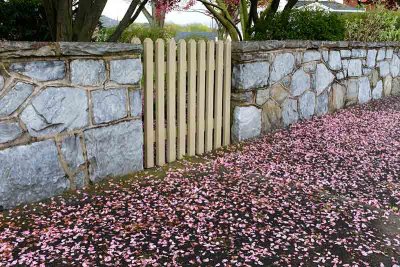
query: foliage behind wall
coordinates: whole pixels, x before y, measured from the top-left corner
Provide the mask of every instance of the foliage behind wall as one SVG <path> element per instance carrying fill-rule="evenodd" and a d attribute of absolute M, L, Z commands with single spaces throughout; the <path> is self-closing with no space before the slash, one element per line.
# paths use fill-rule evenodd
<path fill-rule="evenodd" d="M 0 40 L 4 40 L 41 41 L 47 41 L 51 39 L 43 7 L 40 0 L 8 0 L 10 1 L 0 0 Z"/>

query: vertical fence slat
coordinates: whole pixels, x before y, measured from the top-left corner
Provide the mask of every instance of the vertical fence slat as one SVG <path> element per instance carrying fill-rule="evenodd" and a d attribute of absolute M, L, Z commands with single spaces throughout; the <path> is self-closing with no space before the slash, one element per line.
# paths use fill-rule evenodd
<path fill-rule="evenodd" d="M 231 95 L 231 41 L 225 41 L 224 50 L 224 74 L 223 97 L 223 145 L 226 146 L 230 144 L 230 117 L 231 113 L 230 109 Z"/>
<path fill-rule="evenodd" d="M 171 39 L 167 46 L 167 162 L 172 162 L 176 160 L 176 44 L 174 39 Z"/>
<path fill-rule="evenodd" d="M 222 127 L 222 113 L 223 79 L 223 52 L 224 44 L 221 40 L 216 43 L 216 58 L 215 81 L 215 93 L 214 116 L 214 149 L 221 147 Z"/>
<path fill-rule="evenodd" d="M 153 56 L 154 51 L 153 46 L 153 41 L 150 39 L 146 39 L 144 42 L 144 102 L 144 123 L 145 145 L 145 164 L 146 168 L 154 167 L 154 142 L 153 121 L 154 117 L 153 106 L 153 69 L 154 71 Z"/>
<path fill-rule="evenodd" d="M 214 41 L 209 41 L 207 44 L 207 51 L 206 74 L 206 123 L 205 128 L 206 126 L 205 133 L 205 151 L 208 152 L 212 150 L 213 142 L 213 132 L 214 116 L 213 111 L 214 103 L 214 80 L 215 58 L 215 45 Z"/>
<path fill-rule="evenodd" d="M 164 41 L 161 39 L 157 39 L 155 46 L 155 57 L 156 81 L 155 85 L 156 89 L 156 164 L 160 166 L 165 165 L 165 103 L 164 105 L 165 97 L 165 78 L 164 45 Z"/>
<path fill-rule="evenodd" d="M 186 58 L 186 44 L 185 40 L 180 40 L 178 46 L 178 101 L 178 132 L 178 148 L 177 155 L 178 159 L 182 159 L 186 152 L 186 63 L 187 65 Z"/>
<path fill-rule="evenodd" d="M 193 39 L 188 42 L 188 91 L 189 89 L 188 96 L 188 146 L 187 144 L 188 151 L 188 155 L 191 156 L 195 155 L 195 151 L 196 123 L 196 43 Z"/>
<path fill-rule="evenodd" d="M 205 120 L 205 81 L 206 53 L 205 55 L 206 49 L 205 40 L 201 40 L 198 42 L 197 67 L 197 115 L 196 119 L 197 121 L 197 125 L 196 134 L 197 132 L 196 141 L 196 154 L 200 155 L 204 153 L 204 142 Z"/>

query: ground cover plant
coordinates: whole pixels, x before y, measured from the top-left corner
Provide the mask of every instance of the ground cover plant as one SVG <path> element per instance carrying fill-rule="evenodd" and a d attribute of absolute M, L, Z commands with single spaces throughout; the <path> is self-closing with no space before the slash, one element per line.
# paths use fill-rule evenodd
<path fill-rule="evenodd" d="M 214 153 L 197 162 L 183 162 L 183 168 L 170 167 L 160 179 L 157 171 L 142 173 L 140 179 L 115 180 L 98 186 L 94 191 L 81 191 L 70 196 L 57 197 L 47 202 L 26 206 L 0 214 L 0 266 L 8 266 L 45 264 L 49 265 L 114 266 L 124 265 L 143 266 L 389 266 L 398 266 L 400 258 L 400 97 L 391 97 L 362 106 L 345 109 L 333 114 L 300 123 L 267 136 Z"/>

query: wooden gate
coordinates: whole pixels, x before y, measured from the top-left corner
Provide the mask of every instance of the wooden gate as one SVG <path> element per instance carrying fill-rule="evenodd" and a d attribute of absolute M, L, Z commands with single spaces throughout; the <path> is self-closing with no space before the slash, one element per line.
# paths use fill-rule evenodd
<path fill-rule="evenodd" d="M 155 43 L 147 38 L 144 42 L 144 124 L 145 150 L 145 167 L 161 166 L 181 158 L 186 155 L 190 156 L 202 154 L 229 144 L 230 140 L 230 109 L 231 87 L 231 43 L 227 41 L 187 41 L 182 40 L 177 43 L 172 39 L 165 44 L 164 40 L 158 39 Z"/>

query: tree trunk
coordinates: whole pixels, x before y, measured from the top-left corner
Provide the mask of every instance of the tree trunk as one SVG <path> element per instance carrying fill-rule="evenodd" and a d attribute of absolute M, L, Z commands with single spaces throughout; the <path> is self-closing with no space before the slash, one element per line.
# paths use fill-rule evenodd
<path fill-rule="evenodd" d="M 263 11 L 261 16 L 264 18 L 265 18 L 271 15 L 276 13 L 279 7 L 280 1 L 281 0 L 272 0 L 271 4 Z"/>
<path fill-rule="evenodd" d="M 153 26 L 154 24 L 155 23 L 153 18 L 149 11 L 145 8 L 144 7 L 142 11 L 146 18 L 150 26 Z"/>
<path fill-rule="evenodd" d="M 43 4 L 45 9 L 47 20 L 50 28 L 52 39 L 55 41 L 72 41 L 73 32 L 72 17 L 72 0 L 65 0 L 61 1 L 55 0 L 43 0 Z"/>
<path fill-rule="evenodd" d="M 288 1 L 284 8 L 283 12 L 285 12 L 291 10 L 295 5 L 298 1 L 299 0 L 288 0 Z"/>
<path fill-rule="evenodd" d="M 126 13 L 114 32 L 107 41 L 112 42 L 116 42 L 121 36 L 124 30 L 132 24 L 136 19 L 140 13 L 144 8 L 148 1 L 149 0 L 145 0 L 141 3 L 140 0 L 135 0 L 133 1 L 132 1 Z M 139 2 L 140 4 L 138 8 L 138 6 Z"/>
<path fill-rule="evenodd" d="M 211 14 L 213 15 L 213 17 L 221 23 L 228 33 L 233 41 L 242 41 L 242 37 L 239 30 L 238 30 L 233 21 L 223 15 L 215 10 L 212 5 L 202 0 L 200 0 Z M 219 7 L 221 11 L 222 9 L 223 8 Z"/>
<path fill-rule="evenodd" d="M 93 33 L 98 25 L 99 20 L 107 2 L 107 0 L 80 0 L 73 26 L 73 41 L 84 41 L 88 42 L 91 41 Z"/>

